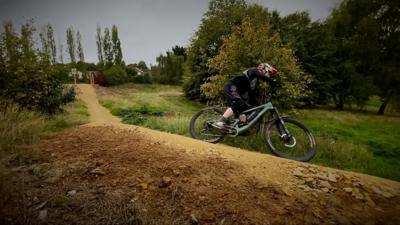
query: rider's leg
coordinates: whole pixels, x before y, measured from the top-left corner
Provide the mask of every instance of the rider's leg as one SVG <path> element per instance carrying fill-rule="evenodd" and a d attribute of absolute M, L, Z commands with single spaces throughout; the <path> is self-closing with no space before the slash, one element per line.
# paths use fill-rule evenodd
<path fill-rule="evenodd" d="M 234 113 L 232 108 L 230 106 L 229 109 L 228 107 L 222 116 L 219 120 L 219 121 L 224 122 L 226 122 L 229 118 L 233 116 Z"/>

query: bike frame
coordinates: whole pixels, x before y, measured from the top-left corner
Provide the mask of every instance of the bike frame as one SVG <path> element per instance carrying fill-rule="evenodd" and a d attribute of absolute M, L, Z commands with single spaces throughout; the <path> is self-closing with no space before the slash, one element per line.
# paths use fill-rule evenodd
<path fill-rule="evenodd" d="M 234 126 L 227 126 L 232 128 L 236 131 L 235 134 L 229 134 L 229 136 L 237 137 L 239 134 L 253 126 L 267 111 L 272 110 L 276 111 L 275 107 L 273 106 L 271 102 L 268 102 L 264 104 L 250 109 L 246 110 L 241 113 L 245 114 L 250 113 L 257 110 L 262 109 L 256 116 L 256 117 L 252 119 L 249 123 L 241 127 L 240 128 L 237 122 Z"/>

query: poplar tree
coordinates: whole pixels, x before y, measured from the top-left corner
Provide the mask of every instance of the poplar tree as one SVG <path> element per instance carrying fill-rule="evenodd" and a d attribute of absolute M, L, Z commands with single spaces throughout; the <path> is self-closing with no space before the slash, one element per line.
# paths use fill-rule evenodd
<path fill-rule="evenodd" d="M 63 45 L 60 40 L 58 41 L 59 45 L 58 43 L 59 47 L 59 61 L 62 65 L 64 63 L 63 54 Z"/>
<path fill-rule="evenodd" d="M 104 64 L 103 51 L 103 39 L 101 33 L 101 27 L 99 26 L 97 26 L 96 32 L 97 30 L 96 39 L 97 50 L 98 56 L 99 64 L 102 65 Z"/>
<path fill-rule="evenodd" d="M 114 25 L 113 24 L 112 31 L 112 50 L 114 57 L 114 63 L 117 65 L 121 65 L 122 63 L 122 53 L 120 40 L 118 36 L 118 28 Z"/>
<path fill-rule="evenodd" d="M 70 57 L 70 61 L 73 63 L 77 62 L 76 61 L 75 54 L 76 50 L 74 36 L 74 31 L 72 27 L 69 27 L 66 32 L 67 36 L 67 44 L 68 52 Z"/>
<path fill-rule="evenodd" d="M 104 32 L 103 43 L 104 63 L 105 61 L 106 66 L 111 66 L 113 62 L 112 41 L 111 43 L 110 33 L 108 28 L 105 28 Z"/>
<path fill-rule="evenodd" d="M 77 54 L 80 62 L 84 62 L 84 58 L 83 47 L 81 43 L 81 39 L 82 39 L 80 32 L 78 31 L 76 35 L 77 49 Z"/>

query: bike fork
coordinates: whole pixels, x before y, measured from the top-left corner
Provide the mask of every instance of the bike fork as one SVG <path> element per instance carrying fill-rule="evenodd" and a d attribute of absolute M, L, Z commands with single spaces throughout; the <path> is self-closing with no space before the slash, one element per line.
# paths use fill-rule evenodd
<path fill-rule="evenodd" d="M 277 116 L 277 120 L 278 119 L 281 125 L 281 126 L 280 128 L 277 124 L 279 132 L 281 136 L 281 138 L 285 138 L 286 135 L 290 140 L 291 136 L 291 135 L 289 131 L 285 125 L 284 121 L 283 121 L 282 117 L 278 111 L 276 107 L 273 108 L 273 114 L 274 112 Z M 281 128 L 283 128 L 283 133 L 281 129 Z"/>

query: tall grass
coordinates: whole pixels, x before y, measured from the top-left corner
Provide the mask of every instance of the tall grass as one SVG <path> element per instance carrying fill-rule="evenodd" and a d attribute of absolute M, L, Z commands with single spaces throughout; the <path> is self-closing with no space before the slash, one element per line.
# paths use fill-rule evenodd
<path fill-rule="evenodd" d="M 317 142 L 317 153 L 311 163 L 384 177 L 400 181 L 400 133 L 398 129 L 400 125 L 400 118 L 395 116 L 379 116 L 370 113 L 326 110 L 314 110 L 301 110 L 284 112 L 303 122 L 312 129 Z M 110 109 L 113 114 L 117 115 L 122 109 L 138 112 L 131 114 L 142 118 L 141 120 L 131 120 L 137 125 L 168 132 L 189 136 L 189 122 L 194 113 L 206 106 L 192 102 L 183 97 L 179 87 L 160 85 L 135 85 L 131 84 L 122 86 L 98 90 L 100 101 L 104 106 Z M 271 153 L 265 144 L 262 132 L 257 133 L 254 128 L 251 136 L 233 138 L 227 137 L 223 143 L 241 148 L 266 153 Z M 141 114 L 139 109 L 145 105 L 150 112 L 162 111 L 162 116 L 155 116 L 150 113 Z"/>
<path fill-rule="evenodd" d="M 6 107 L 2 107 L 0 114 L 0 156 L 1 156 L 7 153 L 12 153 L 16 152 L 18 146 L 25 145 L 29 144 L 33 142 L 38 139 L 38 134 L 42 131 L 45 125 L 45 119 L 37 113 L 25 110 L 21 110 L 18 106 L 11 104 Z"/>
<path fill-rule="evenodd" d="M 89 122 L 89 115 L 83 102 L 79 100 L 71 103 L 66 106 L 64 113 L 51 117 L 47 117 L 42 114 L 22 109 L 13 104 L 8 104 L 7 107 L 1 107 L 0 114 L 0 155 L 17 153 L 21 150 L 38 140 L 43 135 L 70 127 L 82 124 Z"/>

